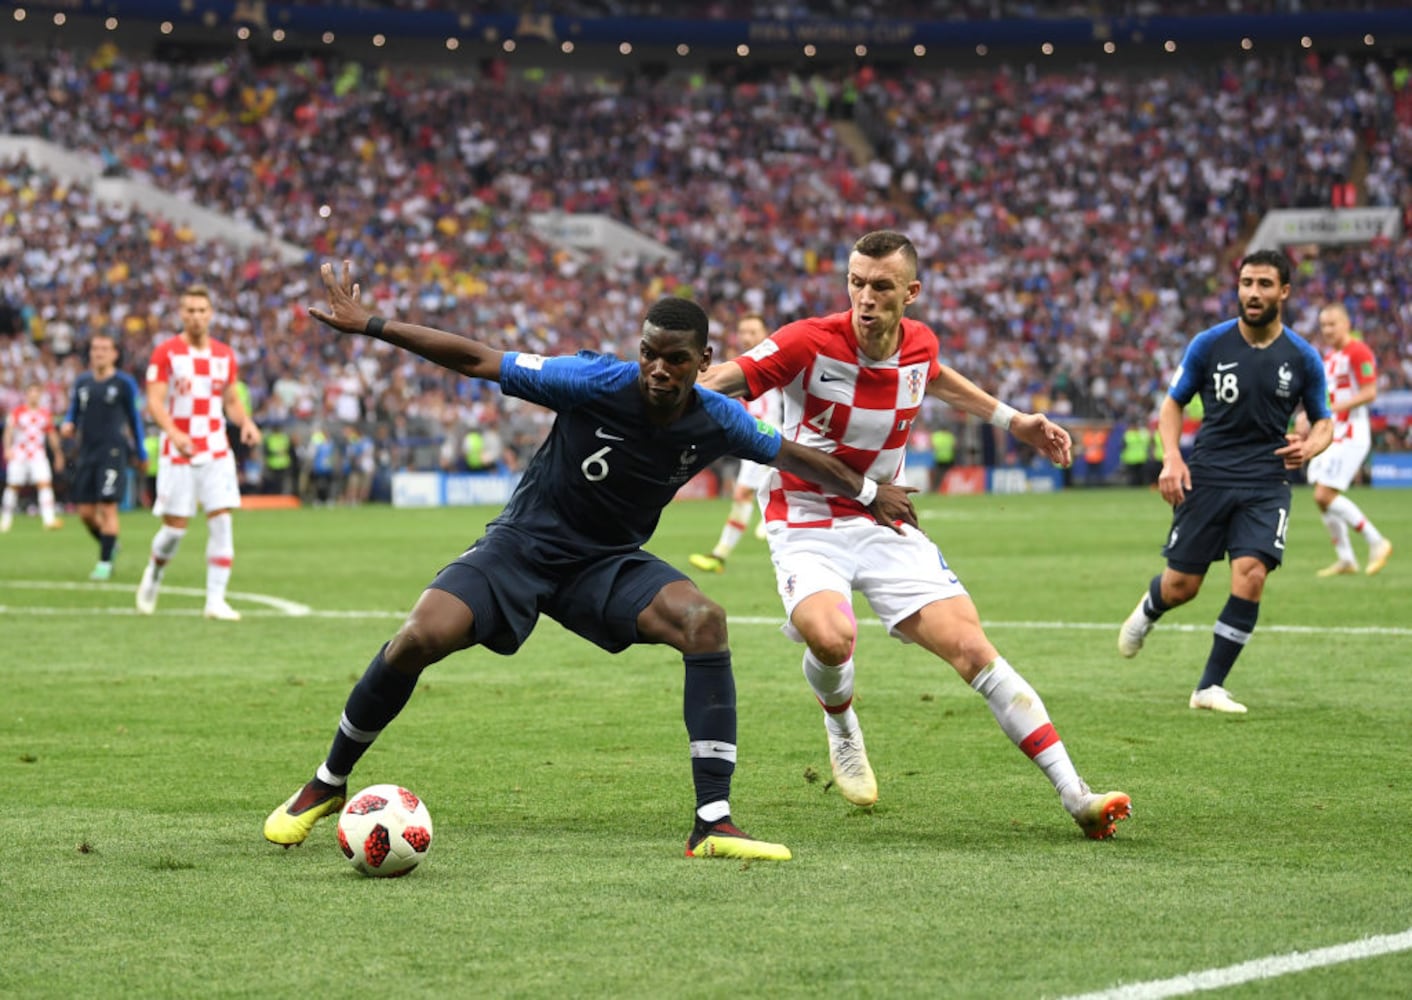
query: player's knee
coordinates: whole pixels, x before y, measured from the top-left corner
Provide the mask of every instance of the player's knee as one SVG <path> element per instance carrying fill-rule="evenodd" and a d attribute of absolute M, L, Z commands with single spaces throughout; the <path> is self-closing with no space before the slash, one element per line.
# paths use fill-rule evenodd
<path fill-rule="evenodd" d="M 725 610 L 719 605 L 703 596 L 698 600 L 692 601 L 683 608 L 680 625 L 684 650 L 690 652 L 704 652 L 724 650 L 728 645 L 728 631 Z"/>
<path fill-rule="evenodd" d="M 833 627 L 815 631 L 813 634 L 806 635 L 806 641 L 811 651 L 820 662 L 830 666 L 836 666 L 844 663 L 853 655 L 857 633 L 849 629 Z"/>
<path fill-rule="evenodd" d="M 384 656 L 389 666 L 400 673 L 414 676 L 426 667 L 440 660 L 458 647 L 445 627 L 426 622 L 414 616 L 405 622 L 388 645 Z"/>

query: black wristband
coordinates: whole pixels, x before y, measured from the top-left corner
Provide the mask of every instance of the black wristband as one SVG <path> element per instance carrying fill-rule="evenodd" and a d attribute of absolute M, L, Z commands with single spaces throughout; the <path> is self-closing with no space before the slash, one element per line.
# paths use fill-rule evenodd
<path fill-rule="evenodd" d="M 366 323 L 364 333 L 370 336 L 377 337 L 381 336 L 386 322 L 384 318 L 376 315 L 371 315 Z"/>

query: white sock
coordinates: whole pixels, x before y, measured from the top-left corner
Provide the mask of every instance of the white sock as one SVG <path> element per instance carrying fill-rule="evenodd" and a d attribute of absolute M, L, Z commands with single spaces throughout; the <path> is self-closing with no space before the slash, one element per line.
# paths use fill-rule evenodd
<path fill-rule="evenodd" d="M 334 775 L 327 767 L 326 763 L 321 763 L 317 769 L 316 773 L 316 777 L 321 783 L 335 787 L 345 784 L 349 775 Z"/>
<path fill-rule="evenodd" d="M 1051 723 L 1044 705 L 1037 693 L 1002 657 L 998 657 L 978 673 L 971 686 L 985 698 L 995 718 L 1004 732 L 1044 773 L 1062 797 L 1072 787 L 1077 787 L 1080 780 L 1063 744 Z"/>
<path fill-rule="evenodd" d="M 0 523 L 7 527 L 10 525 L 17 508 L 18 491 L 13 487 L 6 487 L 3 492 L 3 497 L 0 501 Z"/>
<path fill-rule="evenodd" d="M 1356 561 L 1350 540 L 1347 523 L 1331 510 L 1322 514 L 1322 519 L 1329 533 L 1338 561 L 1351 564 Z"/>
<path fill-rule="evenodd" d="M 1328 511 L 1342 519 L 1348 526 L 1362 534 L 1369 546 L 1376 546 L 1383 540 L 1383 536 L 1355 503 L 1344 495 L 1339 495 L 1329 506 Z"/>
<path fill-rule="evenodd" d="M 208 541 L 206 550 L 207 566 L 206 600 L 208 605 L 219 604 L 225 600 L 225 595 L 230 577 L 234 554 L 232 518 L 228 511 L 208 519 Z"/>
<path fill-rule="evenodd" d="M 711 553 L 719 559 L 727 559 L 748 527 L 754 506 L 753 501 L 733 501 L 731 509 L 717 544 Z"/>
<path fill-rule="evenodd" d="M 852 657 L 837 666 L 826 665 L 806 648 L 803 659 L 803 673 L 816 697 L 831 719 L 845 714 L 852 719 L 851 703 L 854 692 L 855 663 Z M 844 711 L 835 712 L 830 709 L 840 709 Z"/>
<path fill-rule="evenodd" d="M 186 528 L 177 528 L 163 524 L 154 537 L 152 544 L 150 557 L 157 576 L 161 575 L 166 565 L 174 556 L 179 547 L 186 532 Z"/>
<path fill-rule="evenodd" d="M 38 499 L 42 523 L 47 526 L 52 525 L 55 521 L 55 496 L 52 487 L 46 486 L 38 490 Z"/>
<path fill-rule="evenodd" d="M 730 816 L 730 808 L 728 800 L 717 800 L 698 807 L 696 814 L 703 822 L 714 823 Z"/>

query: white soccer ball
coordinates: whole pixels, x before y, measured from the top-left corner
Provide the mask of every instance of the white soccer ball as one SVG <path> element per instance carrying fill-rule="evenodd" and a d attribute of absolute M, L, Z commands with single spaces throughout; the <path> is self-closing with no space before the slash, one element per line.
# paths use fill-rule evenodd
<path fill-rule="evenodd" d="M 409 874 L 426 856 L 432 841 L 433 825 L 428 809 L 419 796 L 396 784 L 379 784 L 365 788 L 349 798 L 340 815 L 337 828 L 337 839 L 343 854 L 360 873 L 374 877 L 394 877 Z"/>

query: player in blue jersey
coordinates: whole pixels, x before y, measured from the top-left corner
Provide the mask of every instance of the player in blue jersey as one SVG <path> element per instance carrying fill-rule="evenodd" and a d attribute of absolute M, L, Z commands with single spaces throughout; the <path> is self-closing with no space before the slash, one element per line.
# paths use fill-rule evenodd
<path fill-rule="evenodd" d="M 89 578 L 103 582 L 111 578 L 119 533 L 118 507 L 125 485 L 125 470 L 130 463 L 141 469 L 147 459 L 143 425 L 138 406 L 140 391 L 134 378 L 116 368 L 118 352 L 114 337 L 102 333 L 94 335 L 89 344 L 89 369 L 76 379 L 61 430 L 63 437 L 78 436 L 79 452 L 70 495 L 85 525 L 99 544 L 99 560 Z"/>
<path fill-rule="evenodd" d="M 1159 429 L 1165 453 L 1158 486 L 1163 497 L 1175 510 L 1164 552 L 1167 564 L 1119 630 L 1118 649 L 1125 657 L 1134 657 L 1161 614 L 1195 598 L 1211 563 L 1229 554 L 1232 591 L 1215 624 L 1211 650 L 1202 676 L 1189 701 L 1190 708 L 1245 714 L 1246 707 L 1233 699 L 1223 684 L 1255 627 L 1267 575 L 1282 563 L 1292 499 L 1285 470 L 1296 469 L 1329 446 L 1333 432 L 1322 359 L 1313 347 L 1282 322 L 1282 308 L 1290 292 L 1290 261 L 1278 251 L 1256 251 L 1242 259 L 1238 274 L 1239 316 L 1199 333 L 1189 345 L 1160 409 Z M 1205 412 L 1188 463 L 1178 448 L 1185 405 L 1199 392 Z M 1306 435 L 1287 433 L 1292 415 L 1301 402 L 1311 424 Z"/>
<path fill-rule="evenodd" d="M 453 652 L 478 644 L 503 655 L 517 651 L 542 613 L 612 653 L 636 643 L 668 644 L 682 653 L 685 666 L 683 705 L 696 797 L 695 821 L 686 846 L 686 856 L 788 860 L 788 848 L 749 837 L 732 823 L 729 794 L 736 758 L 735 692 L 724 612 L 679 571 L 640 548 L 655 530 L 662 510 L 686 481 L 724 454 L 775 465 L 864 502 L 882 524 L 916 523 L 906 489 L 873 483 L 829 455 L 783 440 L 774 427 L 752 420 L 738 403 L 694 384 L 710 363 L 707 316 L 699 306 L 677 297 L 660 300 L 646 314 L 637 363 L 587 353 L 555 358 L 497 350 L 455 334 L 374 316 L 362 304 L 345 262 L 341 281 L 323 264 L 330 311 L 309 310 L 315 318 L 344 333 L 362 333 L 420 355 L 463 376 L 498 381 L 504 392 L 556 410 L 558 417 L 506 506 L 474 544 L 432 580 L 395 636 L 378 652 L 348 699 L 330 751 L 314 778 L 270 814 L 263 829 L 267 840 L 288 846 L 302 842 L 318 820 L 340 808 L 354 764 L 405 705 L 422 670 Z"/>

